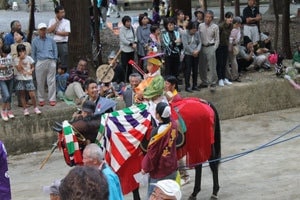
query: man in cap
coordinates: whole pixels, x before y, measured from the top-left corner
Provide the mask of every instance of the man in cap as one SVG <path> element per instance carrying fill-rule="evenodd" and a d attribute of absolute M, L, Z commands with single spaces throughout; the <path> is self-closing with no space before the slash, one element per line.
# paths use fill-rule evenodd
<path fill-rule="evenodd" d="M 148 199 L 153 192 L 154 186 L 150 183 L 155 183 L 159 180 L 166 179 L 171 179 L 175 180 L 177 173 L 177 160 L 176 147 L 177 129 L 177 125 L 170 119 L 171 113 L 171 109 L 169 105 L 164 102 L 159 102 L 156 107 L 156 117 L 160 124 L 152 130 L 151 134 L 151 138 L 147 148 L 147 152 L 144 157 L 142 163 L 141 174 L 149 173 L 150 179 L 148 189 Z"/>
<path fill-rule="evenodd" d="M 62 180 L 55 180 L 52 184 L 51 186 L 44 186 L 43 188 L 43 192 L 48 195 L 50 195 L 50 200 L 60 200 L 59 193 L 59 188 L 61 181 Z"/>
<path fill-rule="evenodd" d="M 123 196 L 120 183 L 119 178 L 113 171 L 106 163 L 104 159 L 105 155 L 102 149 L 96 144 L 90 144 L 85 147 L 85 148 L 83 152 L 83 162 L 85 166 L 91 166 L 96 168 L 100 170 L 104 175 L 106 179 L 108 184 L 109 196 L 109 200 L 122 200 Z"/>
<path fill-rule="evenodd" d="M 153 184 L 155 187 L 149 199 L 149 200 L 160 199 L 181 200 L 182 194 L 180 188 L 180 187 L 176 181 L 169 179 L 165 179 L 167 180 L 161 180 L 156 183 Z"/>
<path fill-rule="evenodd" d="M 56 64 L 58 53 L 56 44 L 54 40 L 50 37 L 46 35 L 47 24 L 41 22 L 38 26 L 38 30 L 39 36 L 35 38 L 32 42 L 32 57 L 35 62 L 35 72 L 37 84 L 37 97 L 40 106 L 44 106 L 46 97 L 45 92 L 45 82 L 47 82 L 48 90 L 48 99 L 51 106 L 56 106 L 56 78 L 55 80 L 56 72 Z"/>

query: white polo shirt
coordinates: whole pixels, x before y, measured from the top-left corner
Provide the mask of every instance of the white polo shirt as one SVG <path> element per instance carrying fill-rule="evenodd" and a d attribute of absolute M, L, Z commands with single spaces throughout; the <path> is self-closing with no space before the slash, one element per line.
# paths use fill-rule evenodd
<path fill-rule="evenodd" d="M 63 18 L 59 23 L 55 30 L 55 31 L 60 32 L 69 32 L 69 33 L 71 32 L 70 21 L 67 19 Z M 60 42 L 68 42 L 68 36 L 62 36 L 54 34 L 53 40 L 54 38 L 55 42 L 59 43 Z M 52 26 L 52 25 L 56 23 L 56 19 L 54 18 L 52 19 L 50 19 L 49 23 L 48 28 Z"/>

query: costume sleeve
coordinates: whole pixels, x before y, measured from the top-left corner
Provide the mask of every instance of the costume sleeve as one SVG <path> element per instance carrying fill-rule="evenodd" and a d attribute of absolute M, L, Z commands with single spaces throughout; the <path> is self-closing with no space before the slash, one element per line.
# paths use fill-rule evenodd
<path fill-rule="evenodd" d="M 142 169 L 147 173 L 151 172 L 157 165 L 159 161 L 160 156 L 161 154 L 159 146 L 159 141 L 158 141 L 148 146 L 147 152 L 143 159 L 142 164 Z M 156 128 L 152 130 L 151 135 L 152 136 L 156 134 L 158 130 L 158 127 L 156 127 Z M 150 140 L 151 142 L 151 139 Z"/>

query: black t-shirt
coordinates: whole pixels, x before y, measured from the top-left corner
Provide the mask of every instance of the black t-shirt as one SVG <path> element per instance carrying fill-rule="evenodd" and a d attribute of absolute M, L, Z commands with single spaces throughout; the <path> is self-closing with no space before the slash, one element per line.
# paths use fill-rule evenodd
<path fill-rule="evenodd" d="M 257 14 L 260 14 L 259 11 L 258 7 L 255 6 L 251 8 L 250 6 L 246 6 L 248 7 L 244 8 L 243 13 L 243 17 L 245 21 L 246 24 L 246 19 L 250 17 L 253 18 L 255 18 Z M 259 23 L 255 22 L 250 24 L 256 24 L 256 25 Z"/>

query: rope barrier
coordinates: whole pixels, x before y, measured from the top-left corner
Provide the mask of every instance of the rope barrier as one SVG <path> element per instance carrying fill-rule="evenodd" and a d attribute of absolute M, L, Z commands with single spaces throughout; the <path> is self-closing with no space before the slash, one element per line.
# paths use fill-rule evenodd
<path fill-rule="evenodd" d="M 291 133 L 300 127 L 300 124 L 296 126 L 285 132 L 276 138 L 258 147 L 239 153 L 216 159 L 210 160 L 203 162 L 198 163 L 188 166 L 183 166 L 178 168 L 181 169 L 192 170 L 189 168 L 202 164 L 206 164 L 202 167 L 208 167 L 209 165 L 209 163 L 219 161 L 222 163 L 224 163 L 247 155 L 250 153 L 263 149 L 269 147 L 294 139 L 298 137 L 300 137 L 300 134 L 284 139 L 280 140 L 279 139 Z"/>

